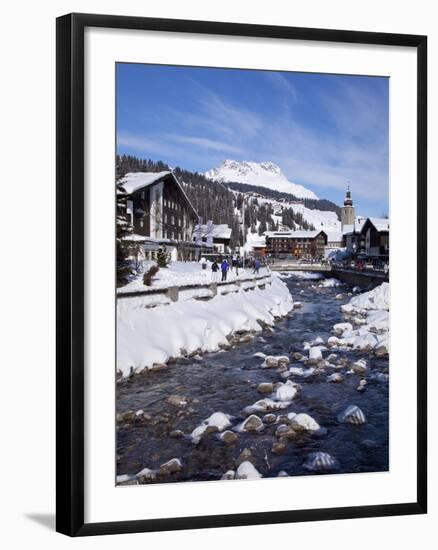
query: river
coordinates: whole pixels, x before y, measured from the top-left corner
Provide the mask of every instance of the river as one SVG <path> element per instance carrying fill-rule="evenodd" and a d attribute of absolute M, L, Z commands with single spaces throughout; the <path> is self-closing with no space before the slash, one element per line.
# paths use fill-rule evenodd
<path fill-rule="evenodd" d="M 262 359 L 253 355 L 259 351 L 267 355 L 288 355 L 292 366 L 303 366 L 293 359 L 293 352 L 303 352 L 303 344 L 320 336 L 325 340 L 330 336 L 333 325 L 345 320 L 339 306 L 348 302 L 348 287 L 320 289 L 314 281 L 286 279 L 287 284 L 295 300 L 302 302 L 302 307 L 276 323 L 275 327 L 258 334 L 249 342 L 236 344 L 231 349 L 194 358 L 177 360 L 165 370 L 138 375 L 117 384 L 117 412 L 124 417 L 117 424 L 117 474 L 133 474 L 145 468 L 157 469 L 159 465 L 175 457 L 179 458 L 183 466 L 181 471 L 158 481 L 218 480 L 227 470 L 236 470 L 236 461 L 243 449 L 249 449 L 256 468 L 265 477 L 276 477 L 281 471 L 291 475 L 310 475 L 303 465 L 309 453 L 319 451 L 328 453 L 337 459 L 339 466 L 335 473 L 388 471 L 388 383 L 383 380 L 368 379 L 365 392 L 357 392 L 360 375 L 345 373 L 349 369 L 339 370 L 345 378 L 342 383 L 329 383 L 326 379 L 333 369 L 305 379 L 294 376 L 290 378 L 303 386 L 288 408 L 274 414 L 286 414 L 290 412 L 305 412 L 312 416 L 324 430 L 316 435 L 301 435 L 288 443 L 282 455 L 271 452 L 278 424 L 266 424 L 260 433 L 239 433 L 237 443 L 225 445 L 215 433 L 207 434 L 197 446 L 187 436 L 205 419 L 217 410 L 233 416 L 233 426 L 246 419 L 242 409 L 264 397 L 256 390 L 259 383 L 284 381 L 276 370 L 261 368 Z M 346 358 L 350 363 L 364 357 L 368 361 L 369 372 L 388 373 L 388 359 L 375 357 L 367 352 L 336 351 L 339 359 Z M 359 427 L 338 422 L 337 417 L 347 406 L 352 404 L 361 407 L 367 421 Z M 168 397 L 175 394 L 187 398 L 188 404 L 180 407 L 167 402 Z M 144 410 L 145 416 L 131 418 L 128 411 Z M 336 298 L 340 292 L 344 297 L 340 300 Z"/>

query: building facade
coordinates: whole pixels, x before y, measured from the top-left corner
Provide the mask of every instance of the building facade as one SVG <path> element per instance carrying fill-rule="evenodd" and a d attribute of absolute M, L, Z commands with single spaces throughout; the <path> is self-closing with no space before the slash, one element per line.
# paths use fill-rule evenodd
<path fill-rule="evenodd" d="M 266 251 L 272 256 L 281 258 L 282 257 L 294 256 L 295 258 L 299 258 L 307 256 L 314 258 L 323 258 L 325 253 L 325 248 L 327 244 L 327 234 L 323 231 L 292 231 L 270 232 L 266 232 Z"/>
<path fill-rule="evenodd" d="M 154 173 L 148 172 L 133 172 L 127 174 L 117 182 L 118 198 L 118 209 L 125 209 L 126 218 L 132 229 L 133 236 L 136 240 L 143 239 L 145 258 L 154 259 L 159 247 L 166 247 L 173 260 L 180 259 L 195 259 L 198 247 L 192 240 L 193 229 L 198 219 L 198 216 L 183 188 L 173 173 L 168 171 Z"/>
<path fill-rule="evenodd" d="M 385 218 L 367 218 L 363 226 L 361 231 L 364 242 L 364 251 L 367 256 L 376 259 L 380 259 L 387 262 L 389 258 L 389 220 Z"/>

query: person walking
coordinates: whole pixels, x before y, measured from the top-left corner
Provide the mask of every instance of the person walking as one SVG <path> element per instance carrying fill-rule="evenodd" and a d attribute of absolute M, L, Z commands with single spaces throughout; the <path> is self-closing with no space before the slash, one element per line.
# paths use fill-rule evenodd
<path fill-rule="evenodd" d="M 260 260 L 258 259 L 256 259 L 254 263 L 254 269 L 253 273 L 257 275 L 259 274 L 260 264 Z"/>
<path fill-rule="evenodd" d="M 212 277 L 212 282 L 217 282 L 218 278 L 218 276 L 219 266 L 215 259 L 211 265 Z"/>
<path fill-rule="evenodd" d="M 232 260 L 232 267 L 236 268 L 235 269 L 236 275 L 237 276 L 239 275 L 238 270 L 239 266 L 239 262 L 238 257 L 234 256 Z"/>
<path fill-rule="evenodd" d="M 226 281 L 227 279 L 227 274 L 229 267 L 229 265 L 226 259 L 224 259 L 221 264 L 221 268 L 222 276 L 221 281 Z"/>

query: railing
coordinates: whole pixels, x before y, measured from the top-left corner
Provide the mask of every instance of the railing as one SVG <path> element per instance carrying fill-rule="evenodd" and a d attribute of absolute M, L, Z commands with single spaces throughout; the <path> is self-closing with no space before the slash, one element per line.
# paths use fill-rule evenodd
<path fill-rule="evenodd" d="M 271 285 L 271 273 L 250 277 L 242 278 L 230 281 L 203 283 L 194 283 L 177 286 L 153 288 L 153 287 L 135 291 L 123 292 L 117 293 L 117 300 L 122 300 L 143 297 L 145 298 L 142 305 L 145 307 L 154 307 L 157 305 L 165 305 L 173 302 L 184 301 L 189 299 L 204 300 L 209 300 L 218 295 L 224 295 L 242 290 L 246 291 L 258 288 L 264 289 L 267 285 Z"/>
<path fill-rule="evenodd" d="M 357 273 L 362 274 L 367 274 L 371 276 L 381 277 L 386 279 L 389 278 L 389 269 L 386 269 L 374 266 L 366 266 L 368 265 L 360 266 L 353 266 L 339 262 L 335 262 L 337 263 L 332 263 L 332 269 L 345 272 Z"/>

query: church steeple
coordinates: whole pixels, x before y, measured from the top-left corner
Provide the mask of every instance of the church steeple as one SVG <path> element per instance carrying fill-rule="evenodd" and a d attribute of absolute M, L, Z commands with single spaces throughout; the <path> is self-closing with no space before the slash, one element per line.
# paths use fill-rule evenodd
<path fill-rule="evenodd" d="M 345 226 L 354 226 L 355 216 L 355 210 L 349 184 L 347 188 L 343 206 L 341 209 L 341 224 L 343 230 Z"/>
<path fill-rule="evenodd" d="M 353 201 L 351 195 L 350 187 L 348 184 L 346 194 L 344 201 L 344 206 L 353 206 Z"/>

